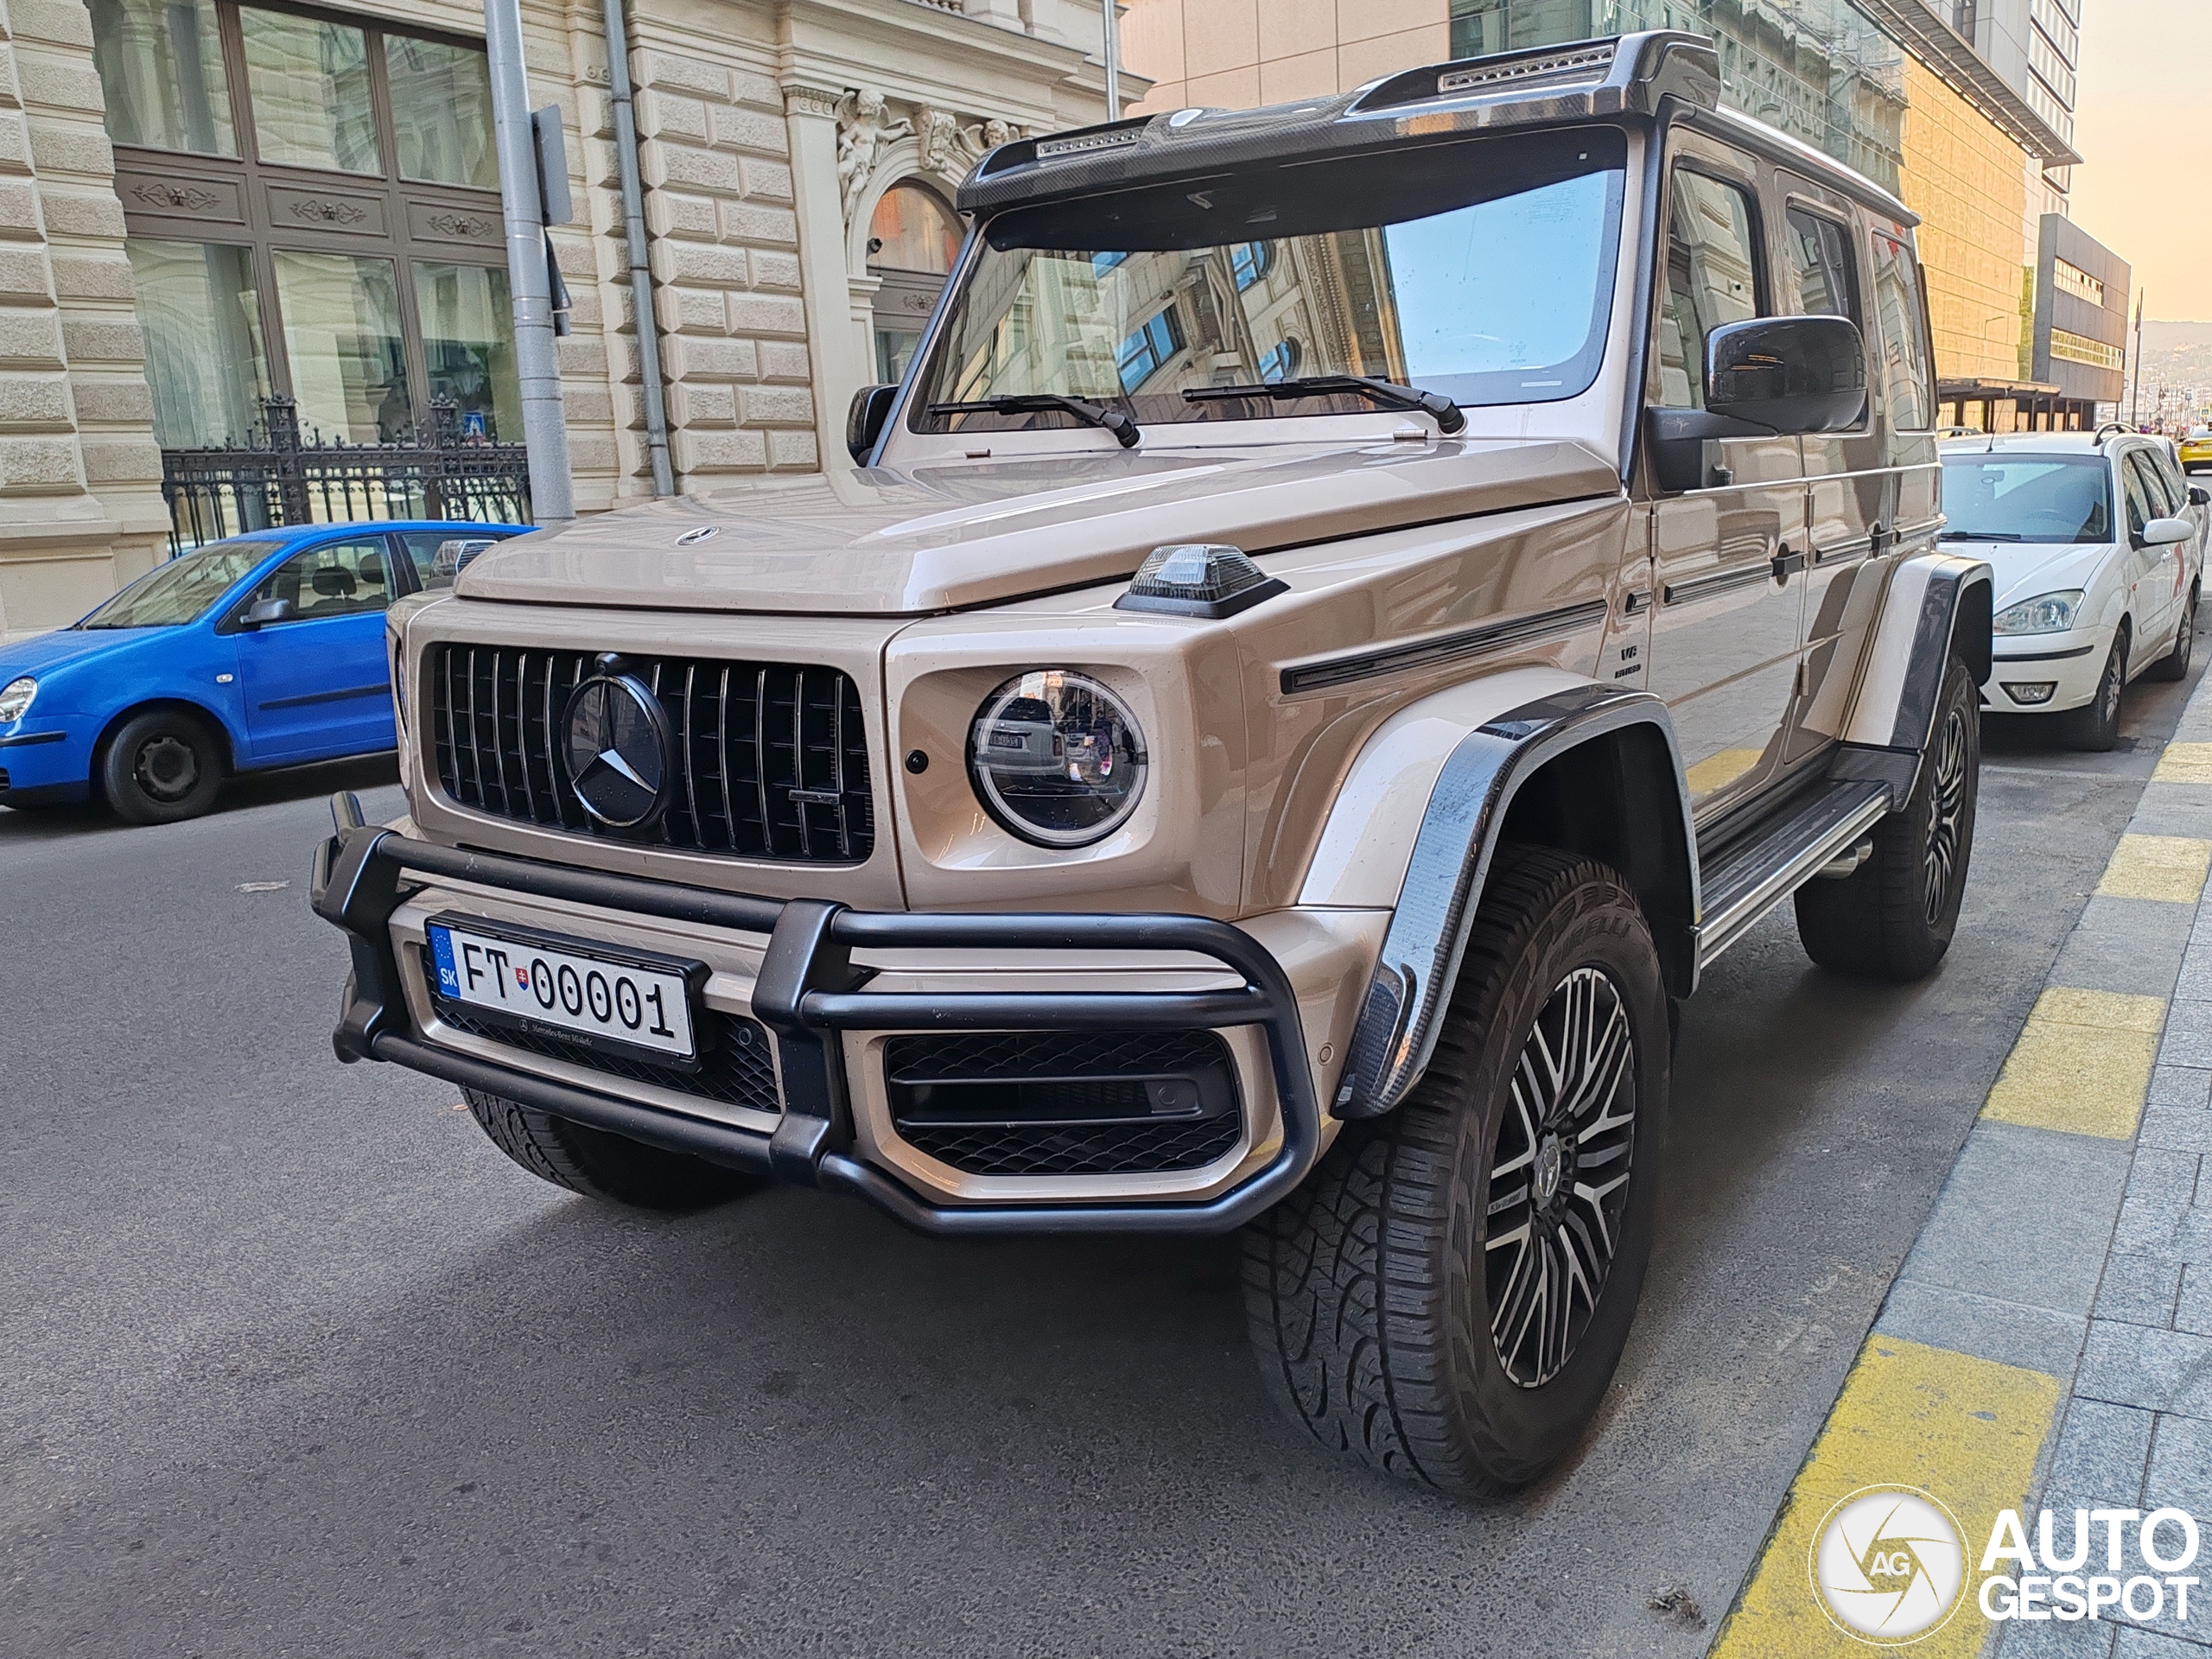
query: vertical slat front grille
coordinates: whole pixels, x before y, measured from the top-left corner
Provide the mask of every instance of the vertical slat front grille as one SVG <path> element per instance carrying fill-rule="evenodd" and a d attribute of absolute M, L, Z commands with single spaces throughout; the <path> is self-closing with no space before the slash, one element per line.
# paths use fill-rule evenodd
<path fill-rule="evenodd" d="M 457 643 L 434 646 L 427 670 L 435 771 L 442 791 L 459 805 L 540 827 L 713 854 L 792 862 L 859 862 L 873 851 L 873 816 L 868 758 L 858 687 L 848 674 L 826 666 L 681 658 L 631 659 L 628 667 L 651 687 L 669 720 L 675 776 L 666 811 L 649 830 L 621 834 L 600 826 L 583 811 L 567 776 L 560 721 L 570 694 L 592 672 L 592 652 L 525 650 Z"/>

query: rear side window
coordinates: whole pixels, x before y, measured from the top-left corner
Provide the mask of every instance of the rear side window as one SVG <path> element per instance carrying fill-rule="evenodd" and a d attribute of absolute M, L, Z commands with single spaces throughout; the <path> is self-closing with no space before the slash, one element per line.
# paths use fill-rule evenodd
<path fill-rule="evenodd" d="M 1714 328 L 1761 315 L 1756 210 L 1745 191 L 1734 185 L 1685 170 L 1674 175 L 1665 303 L 1659 330 L 1660 404 L 1675 408 L 1703 408 L 1706 340 Z"/>
<path fill-rule="evenodd" d="M 1872 236 L 1874 300 L 1878 313 L 1881 335 L 1880 357 L 1891 424 L 1899 430 L 1922 430 L 1929 428 L 1933 415 L 1934 399 L 1927 359 L 1923 309 L 1916 262 L 1909 246 L 1886 233 L 1877 231 Z"/>
<path fill-rule="evenodd" d="M 1799 207 L 1791 207 L 1787 213 L 1786 251 L 1797 287 L 1799 312 L 1803 315 L 1835 316 L 1862 323 L 1845 227 L 1834 220 Z"/>

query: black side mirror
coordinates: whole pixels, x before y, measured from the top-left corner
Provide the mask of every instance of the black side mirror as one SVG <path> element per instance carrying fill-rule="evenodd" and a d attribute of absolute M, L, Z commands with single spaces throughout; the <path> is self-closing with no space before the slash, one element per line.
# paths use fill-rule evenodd
<path fill-rule="evenodd" d="M 1830 315 L 1753 319 L 1714 328 L 1706 341 L 1706 406 L 1703 410 L 1656 408 L 1649 411 L 1655 470 L 1662 487 L 1677 492 L 1727 481 L 1725 469 L 1711 465 L 1704 447 L 1711 441 L 1731 437 L 1790 435 L 1850 430 L 1861 425 L 1867 413 L 1867 363 L 1863 337 L 1851 321 Z"/>
<path fill-rule="evenodd" d="M 270 597 L 257 601 L 240 616 L 238 626 L 241 631 L 252 632 L 270 626 L 290 622 L 297 619 L 296 607 L 292 601 L 279 597 Z"/>
<path fill-rule="evenodd" d="M 1707 340 L 1707 412 L 1784 435 L 1847 431 L 1862 423 L 1867 406 L 1867 365 L 1864 341 L 1857 327 L 1847 319 L 1829 315 L 1754 320 L 1716 327 Z"/>
<path fill-rule="evenodd" d="M 2202 506 L 2212 505 L 2212 491 L 2202 486 L 2190 486 L 2188 489 L 2187 497 L 2188 504 L 2192 506 Z"/>
<path fill-rule="evenodd" d="M 846 434 L 847 448 L 855 461 L 864 465 L 879 441 L 899 390 L 896 385 L 865 385 L 855 393 L 849 410 Z"/>

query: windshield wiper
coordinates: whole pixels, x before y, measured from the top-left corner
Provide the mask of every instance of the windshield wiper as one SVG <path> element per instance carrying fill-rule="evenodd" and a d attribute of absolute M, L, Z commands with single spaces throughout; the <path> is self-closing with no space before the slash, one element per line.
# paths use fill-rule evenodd
<path fill-rule="evenodd" d="M 1980 530 L 1973 531 L 1948 529 L 1939 533 L 1938 541 L 1980 541 L 2021 542 L 2025 540 L 2024 534 L 2017 532 Z"/>
<path fill-rule="evenodd" d="M 1003 394 L 976 401 L 931 403 L 926 411 L 932 415 L 977 413 L 1007 414 L 1058 411 L 1070 414 L 1085 424 L 1109 431 L 1125 449 L 1137 444 L 1141 433 L 1136 423 L 1125 413 L 1079 397 L 1055 393 Z"/>
<path fill-rule="evenodd" d="M 1278 381 L 1186 389 L 1181 394 L 1188 403 L 1253 397 L 1290 400 L 1345 392 L 1363 396 L 1382 406 L 1427 413 L 1435 420 L 1440 429 L 1447 435 L 1462 430 L 1466 423 L 1464 412 L 1446 396 L 1367 377 L 1347 374 L 1329 374 L 1282 379 Z"/>

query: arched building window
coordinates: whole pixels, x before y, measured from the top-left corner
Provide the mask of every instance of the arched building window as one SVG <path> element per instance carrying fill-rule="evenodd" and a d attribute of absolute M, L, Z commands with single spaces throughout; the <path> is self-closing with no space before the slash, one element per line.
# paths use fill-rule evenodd
<path fill-rule="evenodd" d="M 943 290 L 958 252 L 963 234 L 956 213 L 933 189 L 911 179 L 895 185 L 880 199 L 871 216 L 867 249 L 868 270 L 880 281 L 872 302 L 877 378 L 887 383 L 903 379 L 919 342 L 924 324 Z"/>

